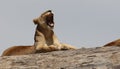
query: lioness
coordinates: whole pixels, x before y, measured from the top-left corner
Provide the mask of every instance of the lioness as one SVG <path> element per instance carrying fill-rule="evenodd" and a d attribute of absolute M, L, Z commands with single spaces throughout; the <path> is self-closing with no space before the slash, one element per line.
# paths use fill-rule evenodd
<path fill-rule="evenodd" d="M 117 39 L 117 40 L 110 42 L 104 45 L 104 47 L 111 46 L 120 46 L 120 39 Z"/>
<path fill-rule="evenodd" d="M 37 18 L 33 20 L 34 22 L 37 26 L 34 39 L 35 40 L 34 43 L 35 41 L 34 45 L 36 49 L 36 52 L 41 52 L 45 51 L 46 52 L 56 50 L 72 49 L 74 49 L 76 48 L 70 45 L 66 44 L 64 44 L 60 43 L 56 36 L 55 35 L 54 30 L 53 32 L 54 24 L 54 15 L 51 10 L 49 10 L 45 12 Z"/>
<path fill-rule="evenodd" d="M 37 26 L 35 34 L 35 39 L 34 37 L 35 41 L 35 44 L 30 46 L 14 46 L 7 49 L 3 52 L 2 56 L 6 56 L 17 55 L 23 55 L 30 54 L 34 53 L 38 51 L 38 49 L 35 48 L 39 48 L 39 53 L 40 52 L 46 52 L 51 51 L 58 50 L 57 47 L 52 45 L 52 43 L 53 45 L 53 40 L 51 40 L 52 34 L 48 34 L 52 32 L 48 30 L 52 30 L 53 26 L 54 28 L 53 15 L 50 10 L 47 11 L 41 15 L 40 19 L 42 19 L 39 21 L 43 22 L 42 21 L 46 23 L 41 24 L 43 23 L 37 23 L 37 19 L 34 19 L 33 21 Z M 47 15 L 47 13 L 49 13 L 50 11 L 51 15 Z M 47 45 L 51 45 L 51 46 L 48 47 Z M 42 48 L 39 47 L 40 45 L 41 47 Z M 52 20 L 52 24 L 51 22 Z M 46 33 L 47 32 L 49 33 Z M 47 35 L 49 36 L 46 36 Z M 37 45 L 39 46 L 36 46 Z"/>
<path fill-rule="evenodd" d="M 2 56 L 6 56 L 17 55 L 23 55 L 30 54 L 34 53 L 47 52 L 58 50 L 65 50 L 72 49 L 76 49 L 76 48 L 70 45 L 61 43 L 59 41 L 55 35 L 53 30 L 54 26 L 54 18 L 53 20 L 54 15 L 51 10 L 47 10 L 49 11 L 44 12 L 42 15 L 37 18 L 33 20 L 34 24 L 37 25 L 34 38 L 34 45 L 30 46 L 14 46 L 7 49 L 3 52 Z"/>

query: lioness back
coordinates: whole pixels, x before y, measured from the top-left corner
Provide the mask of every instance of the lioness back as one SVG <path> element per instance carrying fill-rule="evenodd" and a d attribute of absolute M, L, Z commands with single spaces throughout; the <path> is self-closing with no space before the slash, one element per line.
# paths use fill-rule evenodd
<path fill-rule="evenodd" d="M 35 46 L 15 46 L 11 47 L 7 49 L 3 52 L 2 56 L 6 56 L 17 55 L 23 55 L 30 54 L 35 52 L 34 47 Z"/>

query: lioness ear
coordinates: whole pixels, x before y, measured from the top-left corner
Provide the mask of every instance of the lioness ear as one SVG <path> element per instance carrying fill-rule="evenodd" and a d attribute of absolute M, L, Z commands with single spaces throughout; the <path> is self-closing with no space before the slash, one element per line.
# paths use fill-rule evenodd
<path fill-rule="evenodd" d="M 38 20 L 37 19 L 33 19 L 33 21 L 35 25 L 38 24 Z"/>

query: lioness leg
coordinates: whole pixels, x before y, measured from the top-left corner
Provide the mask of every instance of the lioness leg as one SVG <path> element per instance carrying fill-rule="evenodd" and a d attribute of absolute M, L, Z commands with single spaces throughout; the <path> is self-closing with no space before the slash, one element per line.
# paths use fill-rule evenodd
<path fill-rule="evenodd" d="M 37 30 L 36 31 L 34 39 L 35 41 L 34 45 L 36 50 L 41 50 L 41 48 L 45 48 L 42 46 L 45 46 L 46 43 L 44 42 L 46 42 L 45 39 L 44 35 L 40 32 Z"/>
<path fill-rule="evenodd" d="M 73 46 L 68 44 L 65 44 L 61 43 L 61 50 L 71 50 L 78 49 Z"/>
<path fill-rule="evenodd" d="M 62 48 L 62 46 L 59 41 L 56 35 L 54 33 L 53 37 L 53 41 L 54 41 L 53 45 L 57 46 L 60 50 Z"/>
<path fill-rule="evenodd" d="M 44 45 L 46 46 L 39 46 L 39 50 L 36 50 L 36 53 L 43 53 L 48 52 L 60 50 L 59 49 L 58 47 L 54 45 L 49 45 L 51 46 Z"/>

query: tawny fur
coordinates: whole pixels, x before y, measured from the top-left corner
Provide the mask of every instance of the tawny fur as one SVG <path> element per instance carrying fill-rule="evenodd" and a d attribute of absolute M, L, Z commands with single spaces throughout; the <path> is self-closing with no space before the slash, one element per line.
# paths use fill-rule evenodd
<path fill-rule="evenodd" d="M 62 50 L 67 49 L 65 50 L 72 49 L 76 49 L 76 48 L 70 45 L 66 44 L 61 44 L 55 35 L 54 31 L 53 30 L 54 26 L 54 22 L 53 17 L 54 16 L 51 10 L 47 10 L 49 11 L 44 12 L 42 15 L 37 18 L 33 20 L 35 24 L 37 24 L 36 32 L 35 33 L 35 38 L 34 36 L 35 40 L 35 43 L 34 44 L 36 48 L 36 49 L 38 52 L 41 51 L 42 48 L 46 48 L 50 51 L 57 50 Z M 50 26 L 51 25 L 53 26 Z"/>
<path fill-rule="evenodd" d="M 20 55 L 24 55 L 37 53 L 36 49 L 35 51 L 35 46 L 15 46 L 11 47 L 7 49 L 3 52 L 1 56 L 9 56 Z M 42 47 L 39 51 L 39 53 L 42 53 L 54 51 L 57 49 L 53 48 L 54 46 L 51 45 L 50 47 L 46 46 Z"/>
<path fill-rule="evenodd" d="M 49 40 L 47 43 L 49 42 L 49 44 L 51 40 L 48 39 L 52 37 L 53 36 L 49 37 L 47 36 L 45 40 L 45 35 L 43 34 L 47 34 L 43 32 L 49 32 L 47 31 L 51 28 L 48 29 L 48 25 L 47 24 L 43 24 L 39 25 L 41 24 L 38 25 L 36 21 L 35 23 L 35 18 L 33 21 L 37 26 L 35 34 L 35 39 L 34 37 L 35 41 L 35 45 L 37 44 L 39 44 L 40 47 L 39 48 L 41 49 L 37 50 L 35 49 L 39 47 L 34 46 L 34 45 L 28 46 L 14 46 L 7 49 L 3 52 L 2 56 L 6 56 L 19 55 L 23 55 L 35 53 L 39 51 L 40 52 L 48 52 L 52 51 L 57 50 L 56 47 L 57 46 L 50 45 L 49 48 L 46 44 L 46 39 Z M 44 20 L 41 20 L 41 21 L 45 22 L 45 21 L 44 17 L 44 15 L 47 15 L 45 13 L 50 11 L 46 11 L 43 15 L 41 15 L 41 19 L 43 18 Z M 49 35 L 48 33 L 47 35 Z"/>
<path fill-rule="evenodd" d="M 25 55 L 35 53 L 35 47 L 33 46 L 14 46 L 12 47 L 11 47 L 7 49 L 3 52 L 2 56 L 6 56 L 17 55 Z"/>
<path fill-rule="evenodd" d="M 116 40 L 111 42 L 104 45 L 104 47 L 111 46 L 120 46 L 120 39 L 118 39 Z"/>
<path fill-rule="evenodd" d="M 50 11 L 52 10 L 49 10 L 47 11 L 42 14 L 37 18 L 32 21 L 37 25 L 35 33 L 34 40 L 35 44 L 34 42 L 35 50 L 36 48 L 37 52 L 41 52 L 41 49 L 45 49 L 47 53 L 47 49 L 49 51 L 58 50 L 58 47 L 56 47 L 61 45 L 59 44 L 61 43 L 54 41 L 54 37 L 52 36 L 54 36 L 54 32 L 53 31 L 54 25 L 53 16 L 54 16 L 52 12 Z M 54 45 L 55 43 L 56 45 L 55 47 Z"/>
<path fill-rule="evenodd" d="M 47 52 L 59 50 L 63 50 L 76 49 L 76 48 L 70 45 L 61 43 L 59 41 L 55 35 L 53 30 L 54 26 L 53 13 L 52 14 L 51 10 L 47 10 L 49 11 L 44 12 L 42 15 L 37 18 L 33 20 L 34 24 L 35 24 L 37 25 L 34 38 L 34 45 L 32 46 L 17 46 L 11 47 L 5 50 L 2 55 L 3 56 L 19 55 L 23 55 L 35 53 Z"/>

